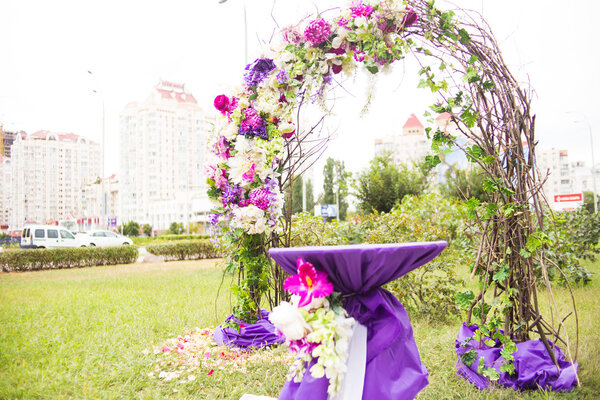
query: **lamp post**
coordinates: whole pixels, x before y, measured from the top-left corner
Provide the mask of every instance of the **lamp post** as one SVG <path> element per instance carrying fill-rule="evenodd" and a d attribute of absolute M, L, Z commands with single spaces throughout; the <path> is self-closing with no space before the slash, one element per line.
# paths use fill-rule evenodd
<path fill-rule="evenodd" d="M 93 93 L 94 93 L 100 96 L 102 104 L 102 136 L 101 159 L 101 213 L 101 225 L 105 230 L 107 227 L 107 212 L 106 207 L 107 205 L 105 189 L 104 183 L 105 179 L 105 103 L 104 94 L 96 89 L 92 89 Z M 92 71 L 88 70 L 88 74 L 93 75 Z"/>
<path fill-rule="evenodd" d="M 584 119 L 585 120 L 581 120 L 573 121 L 577 123 L 580 122 L 584 122 L 587 124 L 589 131 L 592 162 L 591 173 L 593 192 L 594 200 L 594 213 L 598 213 L 597 196 L 596 178 L 595 173 L 595 165 L 594 150 L 593 139 L 592 128 L 587 116 L 583 115 Z"/>
<path fill-rule="evenodd" d="M 248 34 L 246 4 L 244 0 L 243 2 L 243 6 L 244 26 L 244 60 L 245 64 L 248 64 Z M 226 0 L 218 0 L 218 4 L 222 4 L 228 1 Z"/>

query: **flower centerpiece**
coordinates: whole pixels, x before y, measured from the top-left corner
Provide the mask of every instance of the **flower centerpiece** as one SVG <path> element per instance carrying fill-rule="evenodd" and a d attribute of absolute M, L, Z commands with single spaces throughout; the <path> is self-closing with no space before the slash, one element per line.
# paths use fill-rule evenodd
<path fill-rule="evenodd" d="M 327 377 L 329 381 L 328 394 L 331 399 L 340 392 L 345 374 L 350 342 L 356 321 L 348 316 L 345 310 L 341 306 L 340 294 L 333 291 L 333 285 L 327 280 L 327 273 L 315 269 L 313 265 L 298 257 L 297 262 L 298 274 L 288 277 L 284 283 L 284 288 L 292 294 L 291 302 L 283 302 L 273 309 L 269 319 L 284 336 L 291 352 L 296 353 L 297 357 L 290 370 L 290 377 L 296 382 L 300 382 L 307 370 L 315 378 Z"/>

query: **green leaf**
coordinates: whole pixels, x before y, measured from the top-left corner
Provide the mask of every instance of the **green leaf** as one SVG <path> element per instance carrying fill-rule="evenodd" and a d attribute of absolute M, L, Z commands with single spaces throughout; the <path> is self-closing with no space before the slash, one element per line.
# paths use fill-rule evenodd
<path fill-rule="evenodd" d="M 465 81 L 469 83 L 473 83 L 478 81 L 481 79 L 479 75 L 478 74 L 476 69 L 472 67 L 468 67 L 466 72 L 463 77 Z"/>
<path fill-rule="evenodd" d="M 472 349 L 460 355 L 461 362 L 465 365 L 469 367 L 474 364 L 474 363 L 477 359 L 478 354 L 476 350 Z"/>
<path fill-rule="evenodd" d="M 482 86 L 484 90 L 490 90 L 494 88 L 495 86 L 495 84 L 491 81 L 487 80 L 489 81 L 485 81 Z"/>
<path fill-rule="evenodd" d="M 295 91 L 291 90 L 285 92 L 285 97 L 288 99 L 294 99 L 296 98 L 296 94 Z"/>
<path fill-rule="evenodd" d="M 524 258 L 529 258 L 531 255 L 531 253 L 527 251 L 528 250 L 522 248 L 521 250 L 520 248 L 519 254 Z"/>
<path fill-rule="evenodd" d="M 469 64 L 474 65 L 474 63 L 478 61 L 478 57 L 474 55 L 472 55 L 469 60 Z"/>
<path fill-rule="evenodd" d="M 498 205 L 495 203 L 487 203 L 486 205 L 486 209 L 484 213 L 484 218 L 490 218 L 494 217 L 497 213 L 498 209 Z"/>
<path fill-rule="evenodd" d="M 470 129 L 474 127 L 477 121 L 478 113 L 476 112 L 471 112 L 470 108 L 472 107 L 470 106 L 463 108 L 463 109 L 460 116 L 462 121 L 464 122 L 466 126 Z"/>
<path fill-rule="evenodd" d="M 474 294 L 471 290 L 468 290 L 468 291 L 456 293 L 455 296 L 455 301 L 458 307 L 462 309 L 468 309 L 471 305 L 475 297 Z"/>
<path fill-rule="evenodd" d="M 459 40 L 461 43 L 465 45 L 469 43 L 471 39 L 470 36 L 466 30 L 461 28 L 458 32 L 460 37 Z"/>
<path fill-rule="evenodd" d="M 432 167 L 434 167 L 441 163 L 441 161 L 438 155 L 433 155 L 435 156 L 429 155 L 428 154 L 425 158 L 425 162 Z"/>
<path fill-rule="evenodd" d="M 517 209 L 517 207 L 515 204 L 511 203 L 507 204 L 505 204 L 502 208 L 502 212 L 508 217 L 513 216 Z"/>
<path fill-rule="evenodd" d="M 473 146 L 469 147 L 466 148 L 467 158 L 470 161 L 478 160 L 482 157 L 484 153 L 483 149 L 479 146 L 475 144 Z"/>
<path fill-rule="evenodd" d="M 493 179 L 491 178 L 487 178 L 483 181 L 482 186 L 483 190 L 487 191 L 492 193 L 498 191 L 498 183 Z"/>
<path fill-rule="evenodd" d="M 477 215 L 476 214 L 476 208 L 482 203 L 475 197 L 471 197 L 470 199 L 465 202 L 465 204 L 467 208 L 466 212 L 468 217 L 472 219 L 475 219 Z"/>
<path fill-rule="evenodd" d="M 499 270 L 495 272 L 492 278 L 495 282 L 503 282 L 509 277 L 510 273 L 510 268 L 508 264 L 504 264 Z"/>
<path fill-rule="evenodd" d="M 542 244 L 541 240 L 533 234 L 527 237 L 526 248 L 530 253 L 533 253 L 540 248 L 541 248 Z"/>
<path fill-rule="evenodd" d="M 254 100 L 258 98 L 258 94 L 256 92 L 254 93 L 248 98 L 250 102 L 251 101 Z"/>
<path fill-rule="evenodd" d="M 379 72 L 379 68 L 376 66 L 366 66 L 366 69 L 373 74 L 377 74 Z"/>

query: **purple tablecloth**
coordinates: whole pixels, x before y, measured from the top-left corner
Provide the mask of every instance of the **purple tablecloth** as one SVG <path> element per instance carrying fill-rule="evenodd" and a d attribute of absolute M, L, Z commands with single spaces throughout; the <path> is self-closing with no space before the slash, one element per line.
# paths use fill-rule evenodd
<path fill-rule="evenodd" d="M 269 254 L 283 269 L 292 274 L 296 274 L 296 259 L 300 257 L 326 272 L 336 291 L 346 295 L 344 306 L 348 314 L 367 328 L 367 356 L 363 396 L 363 400 L 412 399 L 428 384 L 428 374 L 425 366 L 421 363 L 408 315 L 396 297 L 380 287 L 431 261 L 446 247 L 447 243 L 441 241 L 417 243 L 284 248 L 270 249 Z M 279 396 L 279 400 L 327 400 L 327 378 L 314 379 L 308 372 L 300 384 L 288 380 Z"/>
<path fill-rule="evenodd" d="M 218 344 L 228 346 L 245 349 L 267 346 L 284 342 L 284 338 L 280 336 L 275 328 L 268 319 L 269 312 L 261 309 L 261 318 L 255 324 L 249 324 L 237 319 L 232 314 L 227 318 L 225 322 L 236 322 L 240 327 L 239 331 L 229 326 L 223 327 L 222 325 L 216 328 L 212 337 Z"/>
<path fill-rule="evenodd" d="M 517 344 L 517 350 L 513 355 L 514 359 L 515 373 L 511 375 L 501 372 L 499 380 L 494 383 L 504 387 L 509 387 L 515 390 L 534 389 L 541 389 L 562 392 L 570 392 L 577 383 L 576 373 L 577 375 L 578 364 L 568 362 L 564 354 L 558 347 L 554 347 L 554 353 L 560 367 L 559 370 L 553 363 L 543 343 L 539 339 L 523 342 Z M 458 374 L 475 385 L 481 390 L 488 388 L 490 383 L 489 379 L 477 373 L 477 368 L 480 357 L 484 357 L 485 367 L 493 367 L 498 370 L 504 359 L 500 354 L 501 348 L 498 339 L 495 346 L 488 346 L 484 343 L 473 340 L 467 342 L 479 328 L 475 325 L 468 326 L 463 322 L 456 341 L 457 361 Z M 459 360 L 461 355 L 472 349 L 477 351 L 477 359 L 469 368 Z"/>

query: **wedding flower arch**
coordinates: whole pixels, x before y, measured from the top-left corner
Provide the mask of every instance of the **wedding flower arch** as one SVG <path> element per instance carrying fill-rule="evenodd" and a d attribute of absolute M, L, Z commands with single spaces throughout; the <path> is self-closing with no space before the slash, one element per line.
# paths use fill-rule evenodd
<path fill-rule="evenodd" d="M 562 318 L 554 315 L 559 310 L 553 307 L 551 321 L 559 321 L 557 326 L 544 318 L 539 310 L 534 259 L 542 270 L 542 282 L 551 290 L 546 268 L 544 251 L 549 239 L 541 231 L 546 212 L 541 191 L 542 182 L 535 169 L 535 116 L 530 112 L 531 92 L 522 88 L 505 65 L 496 41 L 484 22 L 477 23 L 471 14 L 438 10 L 432 0 L 363 0 L 324 16 L 318 16 L 304 25 L 285 28 L 281 33 L 282 44 L 273 46 L 272 51 L 247 66 L 242 87 L 234 93 L 215 97 L 214 106 L 222 113 L 209 140 L 214 159 L 208 167 L 209 196 L 218 203 L 212 218 L 213 225 L 235 249 L 232 259 L 245 278 L 237 289 L 240 299 L 240 316 L 251 318 L 250 310 L 259 308 L 261 295 L 269 289 L 269 277 L 282 273 L 272 267 L 264 249 L 266 244 L 282 236 L 276 229 L 283 216 L 282 174 L 289 173 L 287 163 L 296 143 L 306 137 L 298 127 L 297 106 L 308 99 L 322 98 L 338 74 L 352 74 L 360 66 L 375 75 L 408 55 L 414 55 L 422 64 L 419 86 L 437 93 L 440 101 L 431 107 L 435 114 L 450 113 L 451 121 L 472 145 L 462 148 L 456 138 L 441 130 L 427 130 L 435 150 L 454 145 L 460 147 L 471 161 L 480 165 L 487 176 L 485 184 L 492 200 L 485 204 L 469 201 L 469 212 L 482 229 L 481 245 L 474 264 L 473 275 L 478 274 L 484 284 L 481 292 L 469 300 L 468 323 L 474 312 L 491 309 L 495 313 L 478 312 L 481 322 L 495 329 L 503 329 L 507 337 L 519 342 L 529 339 L 532 333 L 539 335 L 552 358 L 551 342 L 568 345 L 568 336 L 559 335 Z M 272 289 L 283 294 L 280 278 Z M 428 157 L 430 164 L 439 163 L 439 157 Z M 485 293 L 491 293 L 494 300 L 490 305 Z"/>

